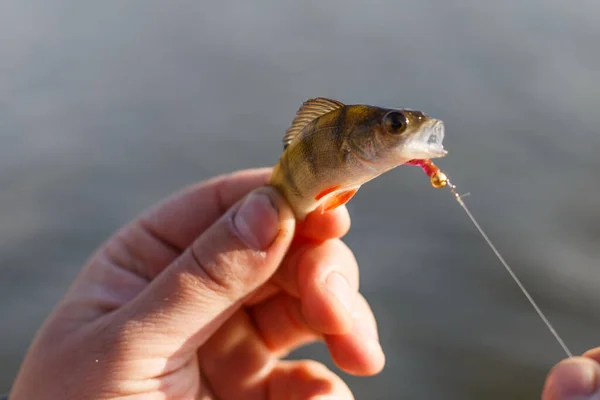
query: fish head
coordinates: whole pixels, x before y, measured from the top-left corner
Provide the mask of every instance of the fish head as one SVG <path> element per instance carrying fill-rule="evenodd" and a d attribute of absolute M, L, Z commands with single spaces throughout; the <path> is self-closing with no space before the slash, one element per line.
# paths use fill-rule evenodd
<path fill-rule="evenodd" d="M 443 121 L 429 116 L 420 111 L 405 109 L 396 109 L 387 111 L 383 114 L 378 125 L 375 130 L 375 139 L 381 152 L 379 156 L 392 162 L 406 162 L 404 160 L 440 158 L 448 154 L 443 145 L 445 130 Z"/>

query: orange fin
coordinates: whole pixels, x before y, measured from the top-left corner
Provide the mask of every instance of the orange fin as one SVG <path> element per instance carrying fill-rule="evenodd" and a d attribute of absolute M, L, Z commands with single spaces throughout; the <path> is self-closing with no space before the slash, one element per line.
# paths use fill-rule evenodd
<path fill-rule="evenodd" d="M 327 195 L 331 193 L 336 191 L 336 190 L 340 189 L 340 185 L 335 185 L 337 186 L 334 186 L 324 190 L 318 194 L 315 198 L 317 201 L 321 199 Z"/>
<path fill-rule="evenodd" d="M 332 210 L 340 206 L 345 204 L 355 195 L 358 190 L 358 188 L 348 190 L 339 192 L 327 199 L 321 207 L 321 213 Z"/>

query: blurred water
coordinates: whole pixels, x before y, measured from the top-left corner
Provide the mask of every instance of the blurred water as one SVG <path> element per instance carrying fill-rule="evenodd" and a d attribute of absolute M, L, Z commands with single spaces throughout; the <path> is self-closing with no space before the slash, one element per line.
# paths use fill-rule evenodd
<path fill-rule="evenodd" d="M 328 96 L 346 102 L 417 108 L 446 121 L 448 157 L 440 162 L 462 191 L 471 191 L 468 204 L 575 354 L 600 344 L 600 263 L 600 195 L 596 172 L 600 167 L 598 125 L 600 97 L 600 4 L 592 1 L 479 2 L 475 0 L 335 1 L 108 1 L 96 2 L 7 0 L 0 3 L 0 318 L 0 391 L 7 391 L 33 334 L 91 252 L 109 234 L 146 207 L 188 183 L 232 170 L 274 164 L 281 152 L 281 138 L 299 104 L 307 97 Z M 560 348 L 448 193 L 431 189 L 425 177 L 416 168 L 400 168 L 364 186 L 349 205 L 354 225 L 346 240 L 361 263 L 361 287 L 378 318 L 388 366 L 378 377 L 355 378 L 344 375 L 359 399 L 536 399 L 548 369 L 563 356 Z M 330 363 L 322 345 L 300 350 L 298 357 L 313 356 Z"/>

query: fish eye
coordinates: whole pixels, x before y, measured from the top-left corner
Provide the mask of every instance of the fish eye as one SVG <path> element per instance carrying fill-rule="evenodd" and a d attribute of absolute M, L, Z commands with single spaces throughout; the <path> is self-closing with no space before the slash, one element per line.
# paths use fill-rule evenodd
<path fill-rule="evenodd" d="M 385 128 L 389 133 L 396 134 L 400 134 L 404 132 L 408 124 L 408 121 L 406 117 L 402 112 L 398 111 L 390 111 L 384 116 L 383 120 L 383 124 Z"/>

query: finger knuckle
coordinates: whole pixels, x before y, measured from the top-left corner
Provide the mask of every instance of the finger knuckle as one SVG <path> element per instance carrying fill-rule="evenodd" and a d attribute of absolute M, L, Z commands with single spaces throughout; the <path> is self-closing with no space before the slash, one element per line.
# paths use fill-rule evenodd
<path fill-rule="evenodd" d="M 308 359 L 300 361 L 297 367 L 297 372 L 303 374 L 316 376 L 321 375 L 327 375 L 331 373 L 328 367 L 320 362 L 313 360 Z"/>
<path fill-rule="evenodd" d="M 193 246 L 188 249 L 190 257 L 193 261 L 192 265 L 193 271 L 192 275 L 210 290 L 227 296 L 231 293 L 235 292 L 239 285 L 238 279 L 232 272 L 232 268 L 230 268 L 230 261 L 223 257 L 219 257 L 220 260 L 209 259 L 203 252 Z"/>

